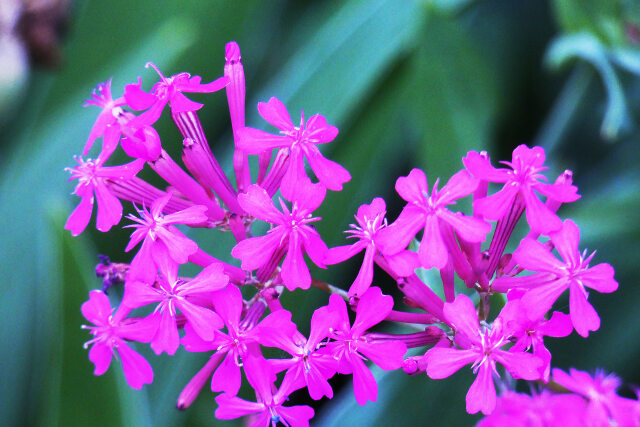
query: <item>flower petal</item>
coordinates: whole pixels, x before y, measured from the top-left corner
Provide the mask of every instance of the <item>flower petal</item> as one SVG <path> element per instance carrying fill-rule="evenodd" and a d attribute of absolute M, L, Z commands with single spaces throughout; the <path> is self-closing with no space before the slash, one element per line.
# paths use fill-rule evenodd
<path fill-rule="evenodd" d="M 587 337 L 590 331 L 595 331 L 599 329 L 600 325 L 600 319 L 597 313 L 591 304 L 587 300 L 586 292 L 583 287 L 573 280 L 570 287 L 570 314 L 573 325 L 577 333 L 583 337 Z"/>
<path fill-rule="evenodd" d="M 164 351 L 169 355 L 174 355 L 179 346 L 180 342 L 176 321 L 174 316 L 169 311 L 168 307 L 166 307 L 163 312 L 157 312 L 156 315 L 160 316 L 160 323 L 156 334 L 151 342 L 151 347 L 158 356 Z"/>
<path fill-rule="evenodd" d="M 282 278 L 284 285 L 291 291 L 297 288 L 309 289 L 311 282 L 311 276 L 304 260 L 299 234 L 295 232 L 290 235 L 289 242 L 289 248 L 283 262 L 280 274 Z"/>
<path fill-rule="evenodd" d="M 367 245 L 362 265 L 353 283 L 349 289 L 348 294 L 351 297 L 360 297 L 368 290 L 372 283 L 374 272 L 374 259 L 376 252 L 375 246 L 371 245 Z"/>
<path fill-rule="evenodd" d="M 347 169 L 335 162 L 324 157 L 320 152 L 316 146 L 310 146 L 305 149 L 306 158 L 311 168 L 318 179 L 327 189 L 334 191 L 341 191 L 343 184 L 351 180 L 351 176 Z"/>
<path fill-rule="evenodd" d="M 532 189 L 524 189 L 521 193 L 524 199 L 526 206 L 526 218 L 531 229 L 542 234 L 547 235 L 552 232 L 559 230 L 562 226 L 562 222 L 558 216 L 549 210 L 546 206 L 534 193 Z"/>
<path fill-rule="evenodd" d="M 241 385 L 241 372 L 239 364 L 233 352 L 228 352 L 224 360 L 216 370 L 212 376 L 211 389 L 214 392 L 218 392 L 222 391 L 230 394 L 231 395 L 235 395 L 239 392 Z"/>
<path fill-rule="evenodd" d="M 260 220 L 274 224 L 279 224 L 283 214 L 277 210 L 271 198 L 264 189 L 257 185 L 250 185 L 246 192 L 238 195 L 238 202 L 244 211 Z"/>
<path fill-rule="evenodd" d="M 520 352 L 513 352 L 498 350 L 494 350 L 492 354 L 496 361 L 502 364 L 515 378 L 528 380 L 532 381 L 540 378 L 540 371 L 545 362 L 538 357 L 530 353 Z"/>
<path fill-rule="evenodd" d="M 515 198 L 518 194 L 520 190 L 519 186 L 506 184 L 499 192 L 477 200 L 474 200 L 474 212 L 480 215 L 482 218 L 493 221 L 497 221 L 503 218 L 506 213 L 512 206 Z"/>
<path fill-rule="evenodd" d="M 522 267 L 528 270 L 540 272 L 547 272 L 562 275 L 566 267 L 565 263 L 562 262 L 552 255 L 548 248 L 538 241 L 530 238 L 523 239 L 513 255 L 515 261 Z"/>
<path fill-rule="evenodd" d="M 82 304 L 81 311 L 84 317 L 95 325 L 101 326 L 108 324 L 108 320 L 112 313 L 111 306 L 107 296 L 102 292 L 98 290 L 92 290 L 89 294 L 89 300 Z"/>
<path fill-rule="evenodd" d="M 407 351 L 407 347 L 405 343 L 401 341 L 387 341 L 389 342 L 367 343 L 358 343 L 358 351 L 368 358 L 379 367 L 384 370 L 393 370 L 401 368 L 404 362 L 403 358 Z"/>
<path fill-rule="evenodd" d="M 110 365 L 112 357 L 113 351 L 111 347 L 104 342 L 96 342 L 91 348 L 89 352 L 89 359 L 95 366 L 94 375 L 99 376 L 104 374 L 108 369 Z"/>
<path fill-rule="evenodd" d="M 469 414 L 474 414 L 480 411 L 487 416 L 494 410 L 496 403 L 496 393 L 492 378 L 492 373 L 490 365 L 487 363 L 483 363 L 480 367 L 479 372 L 477 377 L 471 386 L 466 396 L 466 409 Z"/>
<path fill-rule="evenodd" d="M 351 329 L 351 333 L 353 337 L 361 337 L 368 329 L 384 320 L 393 308 L 393 298 L 388 295 L 383 295 L 380 287 L 372 287 L 366 291 L 358 303 L 356 315 L 356 318 Z"/>
<path fill-rule="evenodd" d="M 279 99 L 272 97 L 267 103 L 261 102 L 258 103 L 258 111 L 262 118 L 269 123 L 280 130 L 289 131 L 294 129 L 295 127 L 285 106 Z"/>
<path fill-rule="evenodd" d="M 80 234 L 85 230 L 91 218 L 94 202 L 94 196 L 93 194 L 82 197 L 78 205 L 71 214 L 67 220 L 64 227 L 67 230 L 71 231 L 72 235 L 76 236 Z"/>
<path fill-rule="evenodd" d="M 449 252 L 445 244 L 440 230 L 438 217 L 435 215 L 426 215 L 426 222 L 423 237 L 418 250 L 418 254 L 423 267 L 429 269 L 434 267 L 440 269 L 441 269 L 446 265 L 449 258 Z"/>
<path fill-rule="evenodd" d="M 331 265 L 340 263 L 354 256 L 363 250 L 366 246 L 366 242 L 359 241 L 352 245 L 348 245 L 340 246 L 328 249 L 327 255 L 324 260 L 324 265 Z"/>
<path fill-rule="evenodd" d="M 118 346 L 118 353 L 122 362 L 123 369 L 127 383 L 134 389 L 141 389 L 143 385 L 152 383 L 153 379 L 153 372 L 151 367 L 145 358 L 135 351 L 122 341 L 121 345 Z"/>
<path fill-rule="evenodd" d="M 615 291 L 618 287 L 618 282 L 614 280 L 614 270 L 612 266 L 605 263 L 601 263 L 584 271 L 579 273 L 579 281 L 585 286 L 594 289 L 599 292 L 604 293 L 609 293 Z"/>
<path fill-rule="evenodd" d="M 470 151 L 462 160 L 464 165 L 469 172 L 476 178 L 492 182 L 503 183 L 508 181 L 510 177 L 508 169 L 498 169 L 492 166 L 488 158 L 475 151 Z"/>
<path fill-rule="evenodd" d="M 478 218 L 466 216 L 459 212 L 453 213 L 447 210 L 443 209 L 438 212 L 438 217 L 440 218 L 452 226 L 455 230 L 465 241 L 475 243 L 484 242 L 487 234 L 491 231 L 492 225 Z"/>
<path fill-rule="evenodd" d="M 236 134 L 237 140 L 237 148 L 242 151 L 248 154 L 256 155 L 271 149 L 283 147 L 289 147 L 291 144 L 291 139 L 285 136 L 279 135 L 274 135 L 267 132 L 249 127 L 245 127 L 237 130 Z"/>
<path fill-rule="evenodd" d="M 266 409 L 264 404 L 260 403 L 252 402 L 247 401 L 235 396 L 234 394 L 224 393 L 215 397 L 215 399 L 218 406 L 215 411 L 216 418 L 225 420 L 238 418 L 249 414 L 262 412 Z"/>
<path fill-rule="evenodd" d="M 405 249 L 420 230 L 425 226 L 426 220 L 424 211 L 418 207 L 412 204 L 407 204 L 403 209 L 395 222 L 381 230 L 377 233 L 375 241 L 376 245 L 384 255 L 393 255 Z"/>
<path fill-rule="evenodd" d="M 432 379 L 442 379 L 450 376 L 464 366 L 474 362 L 481 356 L 475 350 L 461 350 L 453 348 L 437 347 L 432 347 L 425 355 L 425 360 L 427 364 L 426 374 Z"/>
<path fill-rule="evenodd" d="M 451 325 L 455 328 L 456 332 L 462 333 L 469 339 L 475 341 L 479 340 L 479 320 L 473 303 L 469 297 L 460 293 L 452 303 L 445 303 L 443 310 L 444 315 Z"/>
<path fill-rule="evenodd" d="M 238 324 L 244 306 L 241 292 L 238 287 L 230 283 L 228 286 L 221 290 L 214 292 L 213 297 L 213 302 L 215 310 L 225 323 L 230 331 L 236 331 L 238 328 Z"/>
<path fill-rule="evenodd" d="M 533 319 L 539 319 L 543 317 L 559 297 L 569 286 L 569 285 L 565 279 L 559 279 L 554 282 L 541 286 L 527 292 L 522 298 L 522 304 L 526 308 L 528 316 Z"/>
<path fill-rule="evenodd" d="M 308 119 L 305 128 L 305 137 L 315 144 L 321 144 L 331 142 L 336 138 L 339 132 L 338 128 L 332 125 L 328 125 L 325 117 L 319 114 L 315 114 Z"/>
<path fill-rule="evenodd" d="M 212 311 L 203 307 L 191 303 L 185 300 L 176 302 L 176 305 L 185 316 L 197 334 L 205 340 L 210 342 L 214 337 L 214 331 L 223 327 L 224 325 L 219 315 Z"/>
<path fill-rule="evenodd" d="M 438 202 L 444 204 L 451 204 L 455 202 L 455 200 L 465 197 L 472 193 L 478 187 L 479 180 L 472 178 L 471 174 L 466 170 L 461 170 L 451 177 L 449 180 L 438 193 Z"/>
<path fill-rule="evenodd" d="M 283 233 L 278 227 L 264 236 L 254 237 L 240 241 L 231 251 L 232 256 L 242 261 L 241 265 L 243 270 L 250 271 L 257 269 L 268 262 L 272 255 L 278 248 L 283 237 Z"/>
<path fill-rule="evenodd" d="M 375 402 L 377 399 L 378 387 L 372 372 L 368 369 L 363 361 L 358 357 L 356 356 L 349 359 L 353 369 L 353 378 L 354 394 L 357 402 L 361 405 L 365 405 L 369 401 Z"/>
<path fill-rule="evenodd" d="M 415 202 L 421 204 L 425 195 L 429 192 L 427 179 L 425 174 L 421 169 L 413 168 L 407 177 L 400 176 L 396 181 L 395 188 L 399 195 L 407 202 Z"/>

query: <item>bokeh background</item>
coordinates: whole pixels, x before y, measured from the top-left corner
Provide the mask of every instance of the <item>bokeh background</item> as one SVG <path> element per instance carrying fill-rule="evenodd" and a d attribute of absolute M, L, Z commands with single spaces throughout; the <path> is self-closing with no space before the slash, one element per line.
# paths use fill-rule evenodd
<path fill-rule="evenodd" d="M 117 229 L 106 235 L 93 230 L 73 239 L 62 227 L 76 202 L 64 167 L 73 166 L 72 156 L 80 153 L 98 110 L 81 106 L 97 83 L 112 77 L 114 93 L 141 75 L 148 85 L 156 76 L 143 65 L 152 60 L 168 75 L 186 71 L 210 80 L 222 75 L 225 43 L 235 39 L 241 47 L 247 80 L 247 124 L 263 128 L 254 106 L 276 95 L 293 111 L 320 112 L 341 130 L 337 139 L 324 153 L 349 169 L 353 177 L 342 193 L 330 193 L 320 211 L 319 230 L 329 245 L 339 245 L 357 207 L 377 196 L 386 198 L 393 219 L 402 206 L 393 189 L 396 177 L 418 166 L 433 180 L 438 175 L 445 180 L 463 166 L 460 160 L 468 150 L 489 150 L 493 160 L 507 160 L 517 144 L 542 145 L 547 151 L 550 179 L 567 168 L 572 170 L 583 198 L 560 211 L 561 216 L 574 218 L 582 230 L 581 248 L 598 249 L 594 262 L 610 262 L 621 287 L 615 294 L 589 296 L 602 318 L 602 328 L 587 339 L 574 336 L 550 342 L 556 367 L 594 370 L 597 366 L 617 373 L 628 383 L 640 384 L 640 341 L 638 264 L 640 233 L 640 3 L 635 0 L 450 0 L 200 1 L 112 0 L 108 1 L 2 0 L 0 4 L 0 236 L 0 414 L 3 425 L 215 425 L 213 394 L 206 388 L 190 410 L 179 412 L 174 405 L 180 391 L 207 356 L 180 352 L 174 357 L 147 355 L 154 367 L 156 381 L 139 392 L 129 389 L 117 364 L 103 377 L 94 377 L 82 343 L 88 339 L 79 309 L 89 290 L 102 286 L 92 273 L 100 252 L 119 262 L 130 259 L 122 251 L 130 233 Z M 464 369 L 449 379 L 440 381 L 376 371 L 380 390 L 378 401 L 361 408 L 354 400 L 348 381 L 333 381 L 337 397 L 316 405 L 315 425 L 473 425 L 478 418 L 465 414 L 464 396 L 474 376 Z M 229 171 L 232 141 L 225 97 L 216 94 L 196 99 L 207 103 L 200 115 L 214 151 Z M 284 306 L 298 307 L 294 319 L 305 325 L 311 311 L 326 302 L 326 296 L 315 290 L 287 295 Z M 358 261 L 314 273 L 321 279 L 346 288 L 357 272 Z M 230 238 L 218 232 L 192 234 L 204 247 L 229 260 Z M 178 154 L 181 138 L 167 115 L 157 126 L 166 150 Z M 379 279 L 386 293 L 393 290 Z M 566 298 L 557 307 L 567 310 Z"/>

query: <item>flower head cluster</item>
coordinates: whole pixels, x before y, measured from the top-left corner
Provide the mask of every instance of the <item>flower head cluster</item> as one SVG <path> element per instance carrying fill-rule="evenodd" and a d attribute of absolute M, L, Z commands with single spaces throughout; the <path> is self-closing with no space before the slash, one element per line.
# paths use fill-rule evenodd
<path fill-rule="evenodd" d="M 563 404 L 574 414 L 587 412 L 602 419 L 619 420 L 625 410 L 637 414 L 637 402 L 615 395 L 616 382 L 606 377 L 587 378 L 576 370 L 569 375 L 551 369 L 552 357 L 544 338 L 568 336 L 574 329 L 583 336 L 599 328 L 599 317 L 587 299 L 587 288 L 610 293 L 618 287 L 610 264 L 590 265 L 593 256 L 579 250 L 579 226 L 555 215 L 561 204 L 579 199 L 568 170 L 552 184 L 546 184 L 543 148 L 518 146 L 504 169 L 493 168 L 486 152 L 471 152 L 461 161 L 466 166 L 441 186 L 438 177 L 429 188 L 426 172 L 416 168 L 398 179 L 394 188 L 406 203 L 396 221 L 386 219 L 386 201 L 378 197 L 360 206 L 347 233 L 353 244 L 328 248 L 314 224 L 322 218 L 313 215 L 325 200 L 328 190 L 340 192 L 351 176 L 345 168 L 323 156 L 318 146 L 335 140 L 339 131 L 320 113 L 293 123 L 284 104 L 276 98 L 257 105 L 261 117 L 280 131 L 275 134 L 245 126 L 245 76 L 239 46 L 232 41 L 226 46 L 224 74 L 209 83 L 183 72 L 167 78 L 150 62 L 159 79 L 146 92 L 141 79 L 126 86 L 122 95 L 114 98 L 110 81 L 98 85 L 87 105 L 101 108 L 77 166 L 69 170 L 78 183 L 74 192 L 81 200 L 64 227 L 76 235 L 86 230 L 97 200 L 96 229 L 105 232 L 121 222 L 124 201 L 131 202 L 137 214 L 126 215 L 133 232 L 124 252 L 135 252 L 129 263 L 104 260 L 96 270 L 104 279 L 104 290 L 124 282 L 124 297 L 114 312 L 104 292 L 93 290 L 82 308 L 91 335 L 89 357 L 98 376 L 106 372 L 114 355 L 121 361 L 126 380 L 135 389 L 154 380 L 151 365 L 129 345 L 133 341 L 148 343 L 155 353 L 173 355 L 181 348 L 190 352 L 206 352 L 210 357 L 178 396 L 178 408 L 186 409 L 210 380 L 219 420 L 249 416 L 255 425 L 307 426 L 315 411 L 308 405 L 287 405 L 288 395 L 304 388 L 314 401 L 335 396 L 330 379 L 336 375 L 352 375 L 355 400 L 362 405 L 377 399 L 379 386 L 368 365 L 414 374 L 425 373 L 432 379 L 442 379 L 469 365 L 476 378 L 466 396 L 467 411 L 492 414 L 483 424 L 512 419 L 515 410 L 525 421 L 537 415 L 546 421 Z M 233 180 L 228 177 L 210 148 L 197 113 L 202 105 L 186 97 L 191 93 L 212 93 L 226 90 L 234 141 Z M 311 316 L 308 336 L 293 320 L 292 307 L 283 307 L 280 295 L 315 286 L 332 294 Z M 203 250 L 186 228 L 229 230 L 237 242 L 229 251 L 238 262 L 224 263 Z M 307 260 L 323 269 L 363 253 L 363 261 L 355 278 L 343 280 L 348 291 L 313 278 Z M 506 377 L 546 383 L 552 380 L 576 394 L 558 395 L 544 391 L 526 398 L 511 391 L 497 397 L 495 382 L 508 389 Z M 183 139 L 181 165 L 170 157 L 154 127 L 167 105 Z M 409 310 L 393 309 L 399 305 L 374 284 L 375 265 L 395 280 Z M 525 218 L 531 230 L 513 254 L 504 253 L 519 218 Z M 440 273 L 443 297 L 419 277 L 420 269 L 433 269 Z M 136 176 L 146 165 L 167 183 L 161 189 Z M 123 165 L 105 166 L 119 146 L 133 160 Z M 566 289 L 569 293 L 569 314 L 551 310 Z M 454 209 L 457 200 L 473 196 L 473 212 L 466 214 Z M 499 313 L 490 313 L 490 296 L 502 295 L 505 303 Z M 255 392 L 255 401 L 238 396 L 244 380 Z M 262 221 L 270 227 L 264 235 L 253 236 L 252 223 Z M 194 277 L 183 276 L 186 263 L 200 268 Z M 395 324 L 389 333 L 375 330 L 382 321 Z M 279 349 L 280 358 L 266 358 L 265 348 Z M 418 355 L 404 359 L 408 348 L 424 348 Z M 257 173 L 251 173 L 249 155 L 257 158 Z M 494 194 L 488 194 L 489 183 L 503 184 Z M 96 159 L 85 157 L 101 142 Z M 456 285 L 458 280 L 466 285 L 462 293 Z"/>

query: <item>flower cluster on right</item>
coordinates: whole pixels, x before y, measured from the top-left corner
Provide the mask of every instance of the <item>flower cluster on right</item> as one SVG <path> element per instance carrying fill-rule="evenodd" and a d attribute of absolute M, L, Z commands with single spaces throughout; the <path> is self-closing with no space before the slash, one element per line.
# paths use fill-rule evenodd
<path fill-rule="evenodd" d="M 139 249 L 129 264 L 102 257 L 96 271 L 104 280 L 103 290 L 92 290 L 81 311 L 94 326 L 85 326 L 93 337 L 86 345 L 97 376 L 106 372 L 116 354 L 130 386 L 138 389 L 153 381 L 153 367 L 129 343 L 148 343 L 155 353 L 173 355 L 179 350 L 211 353 L 207 362 L 177 397 L 177 407 L 187 409 L 210 378 L 219 420 L 250 416 L 256 425 L 307 426 L 315 411 L 307 405 L 285 406 L 290 394 L 304 388 L 313 400 L 334 397 L 330 379 L 337 374 L 352 375 L 355 399 L 362 405 L 377 399 L 378 385 L 366 362 L 412 375 L 426 373 L 431 379 L 444 379 L 468 364 L 477 376 L 466 395 L 467 412 L 489 415 L 481 425 L 547 425 L 550 419 L 570 425 L 639 425 L 639 400 L 618 396 L 616 377 L 571 370 L 570 375 L 551 367 L 551 353 L 545 346 L 545 337 L 566 337 L 574 330 L 583 337 L 600 327 L 600 318 L 588 300 L 588 290 L 607 293 L 617 290 L 613 267 L 604 263 L 591 265 L 594 255 L 580 251 L 580 229 L 571 219 L 561 220 L 556 214 L 561 205 L 579 199 L 569 170 L 550 183 L 544 175 L 545 152 L 541 147 L 518 146 L 503 167 L 495 168 L 486 152 L 469 152 L 462 160 L 464 167 L 442 186 L 437 178 L 430 188 L 425 173 L 417 168 L 397 180 L 395 188 L 406 204 L 397 219 L 389 224 L 382 197 L 360 206 L 348 234 L 354 243 L 329 249 L 316 229 L 313 213 L 324 202 L 327 191 L 342 191 L 352 177 L 344 167 L 324 157 L 317 146 L 334 141 L 339 131 L 318 114 L 293 122 L 285 105 L 275 97 L 257 106 L 261 116 L 280 132 L 276 134 L 245 126 L 245 82 L 239 47 L 232 41 L 227 45 L 224 75 L 207 84 L 185 72 L 167 78 L 152 64 L 160 78 L 147 93 L 141 79 L 126 86 L 123 95 L 113 99 L 110 82 L 100 84 L 88 104 L 102 108 L 85 146 L 83 156 L 102 138 L 100 153 L 95 159 L 76 158 L 78 166 L 70 170 L 80 202 L 64 226 L 76 236 L 86 230 L 97 203 L 96 228 L 104 233 L 122 221 L 124 200 L 133 203 L 138 215 L 127 215 L 133 232 L 124 252 Z M 228 178 L 209 146 L 197 113 L 204 106 L 187 98 L 184 93 L 213 93 L 226 90 L 234 142 L 233 176 Z M 310 337 L 304 336 L 279 298 L 285 293 L 305 291 L 314 285 L 331 295 L 310 317 Z M 187 227 L 231 232 L 237 243 L 229 250 L 239 266 L 216 259 L 182 231 Z M 312 277 L 306 259 L 321 268 L 340 263 L 365 251 L 361 268 L 347 291 Z M 167 145 L 153 128 L 167 106 L 182 136 L 182 167 L 164 149 Z M 405 309 L 394 309 L 395 300 L 373 284 L 375 264 L 394 279 L 404 296 Z M 523 214 L 530 229 L 512 254 L 505 251 Z M 168 183 L 162 190 L 136 176 L 146 165 Z M 537 382 L 532 396 L 515 393 L 514 378 Z M 119 147 L 133 160 L 122 166 L 105 165 Z M 458 200 L 472 196 L 472 212 L 468 215 L 451 209 Z M 124 288 L 117 309 L 112 309 L 107 291 L 122 284 Z M 264 347 L 278 348 L 291 357 L 267 360 L 262 353 Z M 237 396 L 244 378 L 255 392 L 255 402 Z M 553 311 L 554 303 L 568 290 L 569 313 Z M 194 278 L 180 275 L 181 266 L 190 263 L 202 268 Z M 438 271 L 442 283 L 425 283 L 423 272 L 429 268 Z M 269 225 L 268 233 L 254 237 L 252 225 L 259 220 Z M 396 322 L 395 334 L 374 330 L 382 322 Z M 408 348 L 427 348 L 423 355 L 406 357 Z M 257 170 L 251 170 L 250 156 L 256 156 Z M 499 184 L 500 190 L 489 192 L 489 184 Z M 279 193 L 279 210 L 272 200 Z"/>

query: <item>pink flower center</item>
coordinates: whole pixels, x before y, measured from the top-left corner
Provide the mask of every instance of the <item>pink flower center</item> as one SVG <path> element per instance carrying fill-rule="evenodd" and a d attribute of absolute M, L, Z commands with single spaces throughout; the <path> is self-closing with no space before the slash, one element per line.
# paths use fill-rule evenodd
<path fill-rule="evenodd" d="M 70 172 L 72 175 L 71 179 L 79 179 L 79 185 L 87 185 L 91 184 L 95 186 L 101 179 L 98 175 L 98 171 L 100 167 L 94 159 L 83 160 L 82 157 L 77 156 L 73 158 L 80 164 L 75 168 L 67 168 L 66 170 Z"/>
<path fill-rule="evenodd" d="M 357 217 L 356 218 L 358 225 L 354 224 L 350 224 L 351 229 L 344 232 L 350 235 L 346 238 L 356 238 L 368 241 L 372 241 L 379 230 L 387 226 L 387 222 L 384 211 L 371 219 L 365 216 L 361 219 Z"/>
<path fill-rule="evenodd" d="M 86 349 L 90 346 L 98 342 L 103 342 L 112 348 L 117 345 L 117 336 L 114 332 L 114 326 L 112 322 L 112 316 L 109 316 L 107 325 L 91 326 L 82 325 L 82 328 L 90 330 L 90 333 L 96 337 L 88 341 L 83 344 L 83 348 Z"/>
<path fill-rule="evenodd" d="M 299 145 L 303 146 L 307 144 L 317 144 L 320 140 L 312 137 L 312 133 L 307 130 L 304 117 L 304 113 L 302 112 L 299 126 L 287 131 L 280 131 L 280 133 L 286 136 L 292 140 L 292 145 L 290 146 L 290 150 Z"/>
<path fill-rule="evenodd" d="M 543 167 L 537 167 L 533 164 L 527 163 L 519 157 L 515 157 L 517 158 L 512 162 L 505 161 L 499 162 L 512 168 L 513 170 L 508 172 L 511 177 L 511 185 L 518 185 L 523 186 L 528 184 L 531 185 L 535 184 L 541 180 L 546 180 L 546 177 L 545 177 L 539 173 L 549 168 Z"/>

